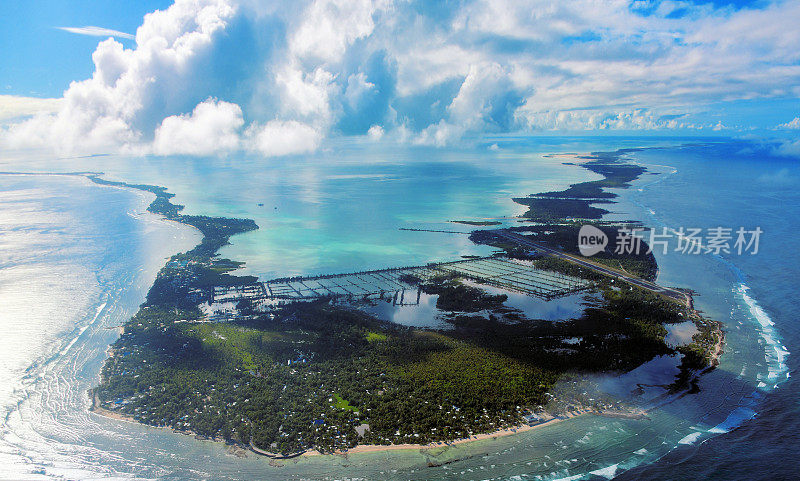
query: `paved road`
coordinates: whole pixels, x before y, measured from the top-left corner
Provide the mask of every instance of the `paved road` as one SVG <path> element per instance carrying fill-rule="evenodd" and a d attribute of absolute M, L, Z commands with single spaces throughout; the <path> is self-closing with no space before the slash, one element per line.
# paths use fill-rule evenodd
<path fill-rule="evenodd" d="M 666 288 L 640 278 L 624 274 L 619 272 L 586 260 L 586 259 L 567 254 L 559 250 L 548 247 L 533 241 L 527 237 L 504 229 L 500 229 L 492 232 L 506 239 L 516 243 L 554 256 L 582 266 L 615 278 L 643 288 L 658 294 L 662 294 L 675 299 L 690 306 L 690 297 L 685 293 L 676 289 Z"/>

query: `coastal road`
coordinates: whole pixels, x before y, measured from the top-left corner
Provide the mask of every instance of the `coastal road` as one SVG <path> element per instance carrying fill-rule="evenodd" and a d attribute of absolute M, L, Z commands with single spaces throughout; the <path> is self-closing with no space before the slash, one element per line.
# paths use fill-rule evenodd
<path fill-rule="evenodd" d="M 686 304 L 690 308 L 692 307 L 691 298 L 687 293 L 674 289 L 662 287 L 652 282 L 617 271 L 579 257 L 567 254 L 559 250 L 548 247 L 536 242 L 525 236 L 503 229 L 491 231 L 492 232 L 519 245 L 525 246 L 571 262 L 603 274 L 632 284 L 658 294 L 664 295 Z"/>

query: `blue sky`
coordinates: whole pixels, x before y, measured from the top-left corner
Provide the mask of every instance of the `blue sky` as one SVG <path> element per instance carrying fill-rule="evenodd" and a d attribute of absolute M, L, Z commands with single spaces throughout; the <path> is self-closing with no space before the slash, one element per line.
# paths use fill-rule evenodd
<path fill-rule="evenodd" d="M 300 0 L 293 2 L 261 0 L 35 1 L 2 3 L 0 13 L 0 149 L 51 149 L 59 152 L 212 155 L 243 149 L 274 157 L 319 149 L 329 137 L 356 136 L 367 140 L 439 145 L 461 143 L 470 138 L 505 133 L 642 133 L 780 137 L 799 145 L 800 119 L 800 1 L 575 0 L 568 2 L 541 0 Z"/>
<path fill-rule="evenodd" d="M 100 26 L 133 34 L 142 21 L 145 14 L 159 8 L 167 8 L 172 2 L 168 0 L 139 0 L 135 1 L 115 0 L 28 0 L 24 1 L 7 1 L 0 3 L 0 56 L 2 64 L 0 71 L 0 93 L 25 96 L 46 97 L 59 97 L 73 80 L 80 80 L 90 77 L 94 69 L 91 56 L 101 38 L 73 34 L 54 28 L 60 26 Z M 124 45 L 132 46 L 135 42 L 123 40 Z"/>

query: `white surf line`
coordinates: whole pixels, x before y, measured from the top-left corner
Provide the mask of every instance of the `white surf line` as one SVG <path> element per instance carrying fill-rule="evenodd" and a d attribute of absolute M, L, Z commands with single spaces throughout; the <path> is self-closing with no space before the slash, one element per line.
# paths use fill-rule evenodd
<path fill-rule="evenodd" d="M 678 168 L 674 166 L 663 164 L 644 163 L 635 158 L 635 153 L 626 154 L 624 160 L 627 162 L 647 169 L 647 167 L 661 167 L 672 170 L 669 172 L 660 172 L 655 180 L 640 185 L 635 191 L 642 192 L 645 187 L 648 187 L 661 182 L 678 172 Z M 650 213 L 654 213 L 651 209 Z"/>
<path fill-rule="evenodd" d="M 759 375 L 759 388 L 777 388 L 779 383 L 789 378 L 790 374 L 786 363 L 786 359 L 790 353 L 779 339 L 779 335 L 775 327 L 775 323 L 759 304 L 747 292 L 751 289 L 741 281 L 738 288 L 738 293 L 747 306 L 752 317 L 757 321 L 760 326 L 759 332 L 765 344 L 765 359 L 768 371 L 766 377 Z"/>
<path fill-rule="evenodd" d="M 754 409 L 761 397 L 760 391 L 756 390 L 744 396 L 737 407 L 720 423 L 708 429 L 697 426 L 693 426 L 689 428 L 695 431 L 681 438 L 675 447 L 693 445 L 702 439 L 701 443 L 711 439 L 711 436 L 705 437 L 709 435 L 722 434 L 727 433 L 739 427 L 745 422 L 755 418 L 757 413 Z"/>
<path fill-rule="evenodd" d="M 81 336 L 90 326 L 96 322 L 100 315 L 103 310 L 107 305 L 107 301 L 103 302 L 97 307 L 96 312 L 92 320 L 85 325 L 79 329 L 79 331 L 75 337 L 60 351 L 60 356 L 64 356 L 73 346 Z"/>
<path fill-rule="evenodd" d="M 692 426 L 694 431 L 680 439 L 675 447 L 693 445 L 706 436 L 701 442 L 711 439 L 713 435 L 729 432 L 757 416 L 755 407 L 761 397 L 760 390 L 769 390 L 777 388 L 780 383 L 788 379 L 790 375 L 785 361 L 790 353 L 781 341 L 774 322 L 762 307 L 747 292 L 751 289 L 745 283 L 745 275 L 738 267 L 718 254 L 714 254 L 699 241 L 695 247 L 722 262 L 732 270 L 738 279 L 738 285 L 735 290 L 747 307 L 751 316 L 760 327 L 755 329 L 764 342 L 765 358 L 767 365 L 767 375 L 759 374 L 755 377 L 759 380 L 757 389 L 742 398 L 735 409 L 720 423 L 708 429 Z M 666 228 L 669 233 L 680 238 L 685 238 L 658 218 L 654 210 L 628 196 L 629 201 L 648 213 L 655 222 Z M 659 165 L 673 169 L 672 171 L 638 188 L 637 192 L 643 192 L 645 187 L 649 187 L 678 172 L 678 169 L 671 166 Z M 659 164 L 644 164 L 631 159 L 626 159 L 636 164 L 645 167 Z M 579 479 L 583 476 L 579 475 L 567 479 Z M 743 366 L 742 375 L 747 367 Z"/>
<path fill-rule="evenodd" d="M 753 319 L 757 322 L 760 327 L 756 329 L 764 342 L 765 358 L 768 368 L 766 377 L 758 375 L 759 382 L 757 388 L 762 389 L 768 388 L 772 389 L 777 388 L 779 384 L 789 378 L 790 374 L 785 361 L 790 352 L 782 342 L 774 322 L 758 303 L 747 292 L 751 289 L 746 285 L 744 273 L 731 262 L 719 255 L 715 254 L 698 239 L 692 239 L 694 243 L 689 249 L 698 249 L 727 265 L 735 274 L 739 282 L 736 291 L 746 305 Z M 688 237 L 681 234 L 676 230 L 668 226 L 656 216 L 654 211 L 641 203 L 631 199 L 632 203 L 649 212 L 651 217 L 671 234 L 684 241 Z M 664 179 L 658 179 L 641 187 L 647 187 Z M 634 162 L 644 167 L 648 165 L 659 165 Z M 666 166 L 674 169 L 672 173 L 678 172 L 675 168 L 670 166 Z"/>

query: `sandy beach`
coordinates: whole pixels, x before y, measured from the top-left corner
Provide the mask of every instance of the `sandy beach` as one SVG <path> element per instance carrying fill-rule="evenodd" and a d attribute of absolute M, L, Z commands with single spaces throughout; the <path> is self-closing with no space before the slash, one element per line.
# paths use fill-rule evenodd
<path fill-rule="evenodd" d="M 517 427 L 512 427 L 488 433 L 474 435 L 468 438 L 464 438 L 451 441 L 426 444 L 404 444 L 382 445 L 359 445 L 346 451 L 331 453 L 332 455 L 343 454 L 371 453 L 375 452 L 409 450 L 422 450 L 448 446 L 457 445 L 489 439 L 493 439 L 528 432 L 547 425 L 552 425 L 562 421 L 582 415 L 597 412 L 588 410 L 572 411 L 561 417 L 552 417 L 539 423 L 531 425 L 527 424 L 521 425 Z M 309 450 L 302 455 L 305 456 L 312 456 L 325 455 L 315 450 Z"/>
<path fill-rule="evenodd" d="M 92 403 L 89 409 L 89 411 L 102 416 L 116 420 L 134 423 L 139 423 L 133 417 L 114 411 L 101 407 L 99 399 L 97 395 L 96 390 L 92 390 Z"/>
<path fill-rule="evenodd" d="M 425 444 L 365 445 L 359 445 L 346 451 L 332 453 L 332 455 L 367 453 L 406 450 L 423 450 L 463 444 L 484 440 L 497 438 L 529 432 L 541 427 L 553 425 L 566 420 L 580 416 L 592 414 L 601 416 L 631 419 L 647 419 L 647 413 L 642 410 L 620 411 L 585 409 L 578 409 L 559 416 L 544 415 L 548 418 L 536 424 L 525 424 L 488 433 L 474 435 L 468 438 L 464 438 L 451 441 Z M 325 455 L 315 450 L 309 450 L 301 456 L 312 456 Z"/>

